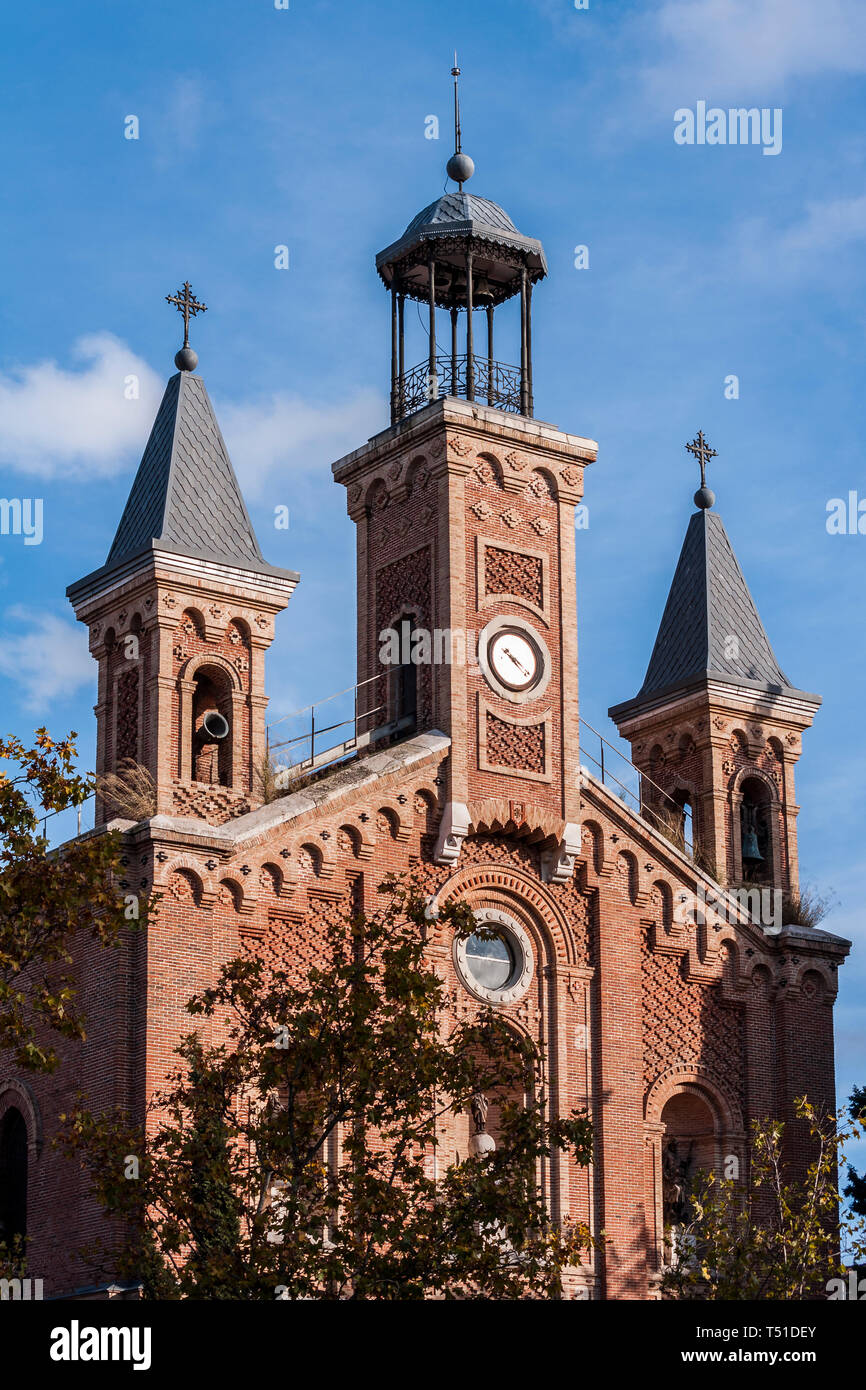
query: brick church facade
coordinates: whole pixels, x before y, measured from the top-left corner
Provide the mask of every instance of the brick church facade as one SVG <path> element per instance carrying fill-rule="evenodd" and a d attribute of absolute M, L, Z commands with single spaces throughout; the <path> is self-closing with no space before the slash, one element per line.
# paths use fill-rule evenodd
<path fill-rule="evenodd" d="M 355 748 L 319 762 L 300 788 L 264 801 L 268 648 L 299 577 L 263 559 L 193 352 L 179 354 L 106 563 L 68 590 L 98 667 L 98 773 L 114 771 L 128 758 L 148 768 L 157 786 L 156 814 L 136 824 L 121 822 L 128 891 L 163 894 L 155 921 L 81 970 L 88 1041 L 64 1048 L 62 1069 L 47 1079 L 0 1071 L 0 1134 L 25 1124 L 29 1266 L 53 1295 L 101 1296 L 76 1253 L 102 1229 L 84 1178 L 49 1143 L 75 1090 L 140 1115 L 170 1068 L 190 996 L 213 982 L 222 962 L 247 950 L 298 968 L 315 961 L 323 922 L 355 906 L 375 910 L 385 873 L 415 871 L 439 903 L 460 898 L 500 931 L 500 955 L 479 961 L 433 921 L 429 954 L 446 979 L 454 1019 L 490 1003 L 543 1049 L 551 1114 L 587 1107 L 595 1129 L 594 1163 L 587 1170 L 555 1156 L 539 1175 L 551 1214 L 581 1219 L 606 1240 L 567 1283 L 572 1298 L 651 1299 L 663 1256 L 672 1162 L 716 1167 L 735 1154 L 745 1174 L 749 1121 L 767 1114 L 790 1120 L 796 1095 L 834 1104 L 832 1007 L 847 941 L 784 919 L 798 886 L 794 768 L 819 698 L 791 686 L 776 660 L 708 489 L 698 494 L 642 691 L 610 710 L 641 777 L 635 805 L 580 761 L 575 516 L 597 445 L 533 418 L 531 293 L 547 272 L 541 243 L 521 235 L 498 205 L 462 191 L 470 162 L 448 164 L 459 186 L 422 212 L 376 262 L 392 306 L 391 424 L 332 467 L 357 535 L 358 681 L 377 711 L 354 729 Z M 520 306 L 520 368 L 504 368 L 493 358 L 493 311 L 512 297 Z M 423 302 L 430 329 L 422 368 L 405 368 L 404 303 Z M 741 885 L 772 890 L 786 907 L 770 925 L 728 891 Z M 459 1116 L 440 1138 L 445 1160 L 469 1155 L 469 1121 Z M 397 663 L 383 663 L 383 633 L 398 634 Z M 485 354 L 477 353 L 472 324 L 486 316 Z M 420 652 L 429 633 L 430 659 L 405 660 L 406 639 Z M 442 352 L 435 335 L 451 319 Z"/>

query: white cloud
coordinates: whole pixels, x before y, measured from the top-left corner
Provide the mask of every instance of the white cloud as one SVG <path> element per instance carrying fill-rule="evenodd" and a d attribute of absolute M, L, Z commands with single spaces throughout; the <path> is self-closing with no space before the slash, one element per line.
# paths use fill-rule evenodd
<path fill-rule="evenodd" d="M 330 483 L 330 465 L 347 452 L 358 447 L 383 424 L 383 401 L 378 392 L 367 389 L 358 391 L 341 404 L 315 405 L 281 391 L 260 402 L 215 404 L 215 410 L 243 491 L 250 499 L 261 497 L 274 474 L 316 476 Z"/>
<path fill-rule="evenodd" d="M 217 119 L 218 108 L 206 95 L 204 86 L 198 76 L 183 75 L 174 78 L 169 86 L 163 107 L 157 107 L 150 118 L 145 111 L 142 118 L 142 133 L 146 131 L 148 120 L 152 121 L 152 134 L 158 168 L 165 168 L 179 163 L 195 152 L 199 145 L 202 131 L 206 123 L 212 123 Z"/>
<path fill-rule="evenodd" d="M 80 338 L 72 353 L 84 366 L 70 371 L 51 361 L 20 367 L 0 377 L 0 464 L 44 478 L 65 477 L 99 478 L 129 471 L 131 461 L 137 462 L 143 452 L 164 388 L 163 380 L 125 345 L 107 332 Z M 313 403 L 281 391 L 257 401 L 219 399 L 214 406 L 243 490 L 251 498 L 260 497 L 275 474 L 330 480 L 330 464 L 382 427 L 387 406 L 378 392 L 362 388 L 336 404 Z M 129 376 L 138 378 L 139 399 L 125 398 Z"/>
<path fill-rule="evenodd" d="M 47 478 L 72 475 L 111 476 L 126 468 L 130 452 L 142 453 L 164 386 L 152 369 L 115 337 L 105 332 L 81 337 L 74 346 L 73 357 L 83 364 L 78 370 L 68 370 L 49 360 L 0 375 L 0 462 L 9 467 Z M 128 380 L 137 377 L 138 399 L 126 397 L 135 388 Z"/>
<path fill-rule="evenodd" d="M 699 98 L 741 101 L 752 97 L 765 106 L 794 80 L 866 72 L 866 9 L 860 0 L 722 0 L 665 0 L 654 15 L 644 21 L 650 41 L 661 46 L 662 57 L 645 69 L 644 77 L 653 96 L 687 102 Z"/>
<path fill-rule="evenodd" d="M 828 251 L 835 252 L 866 238 L 866 196 L 808 203 L 802 221 L 785 230 L 780 239 L 780 250 L 791 255 L 804 255 Z"/>
<path fill-rule="evenodd" d="M 31 710 L 44 708 L 59 699 L 66 700 L 95 679 L 96 666 L 89 653 L 86 629 L 79 624 L 19 604 L 5 610 L 4 617 L 7 622 L 0 633 L 0 673 L 16 685 L 21 705 Z"/>
<path fill-rule="evenodd" d="M 728 239 L 728 253 L 720 263 L 725 275 L 736 273 L 760 280 L 764 288 L 772 285 L 788 287 L 792 281 L 807 275 L 814 281 L 818 276 L 833 278 L 850 274 L 842 253 L 866 239 L 866 196 L 807 203 L 803 212 L 786 226 L 774 225 L 764 218 L 746 218 L 735 224 Z"/>

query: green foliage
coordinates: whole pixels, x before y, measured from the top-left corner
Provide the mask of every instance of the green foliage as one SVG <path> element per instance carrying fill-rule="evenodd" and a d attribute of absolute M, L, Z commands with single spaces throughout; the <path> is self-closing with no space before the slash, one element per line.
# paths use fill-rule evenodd
<path fill-rule="evenodd" d="M 147 1137 L 120 1116 L 96 1117 L 81 1105 L 71 1117 L 64 1143 L 83 1157 L 102 1207 L 121 1218 L 128 1237 L 119 1264 L 123 1278 L 141 1278 L 149 1297 L 376 1299 L 557 1297 L 563 1271 L 590 1242 L 586 1229 L 550 1222 L 538 1183 L 538 1165 L 559 1150 L 585 1166 L 591 1158 L 591 1127 L 585 1115 L 547 1120 L 540 1054 L 488 1010 L 473 1021 L 446 1026 L 444 987 L 427 954 L 425 904 L 419 886 L 392 878 L 382 888 L 388 903 L 379 913 L 321 925 L 322 962 L 302 980 L 245 958 L 225 965 L 215 986 L 189 1002 L 190 1013 L 225 1024 L 227 1041 L 209 1045 L 192 1033 L 177 1048 L 180 1064 L 154 1105 Z M 463 1110 L 478 1091 L 501 1105 L 497 1151 L 458 1162 L 441 1148 L 443 1120 Z M 477 927 L 466 905 L 443 906 L 439 922 L 466 936 Z M 125 1155 L 141 1155 L 139 1179 L 124 1178 Z M 339 1138 L 342 1162 L 328 1161 Z"/>
<path fill-rule="evenodd" d="M 848 1198 L 852 1212 L 859 1217 L 866 1218 L 866 1174 L 860 1174 L 850 1166 L 848 1183 L 845 1189 L 845 1194 Z M 851 1119 L 866 1128 L 866 1087 L 855 1087 L 849 1099 L 849 1112 Z"/>
<path fill-rule="evenodd" d="M 700 1173 L 689 1196 L 690 1217 L 669 1236 L 670 1265 L 663 1271 L 661 1285 L 664 1298 L 700 1300 L 796 1300 L 827 1296 L 828 1281 L 844 1274 L 843 1253 L 855 1262 L 866 1254 L 864 1222 L 845 1225 L 840 1220 L 837 1175 L 844 1162 L 843 1146 L 866 1128 L 862 1123 L 846 1124 L 846 1115 L 820 1114 L 805 1097 L 794 1101 L 798 1126 L 810 1136 L 812 1159 L 798 1168 L 786 1160 L 784 1150 L 785 1126 L 779 1121 L 762 1120 L 752 1123 L 749 1195 L 743 1182 Z"/>
<path fill-rule="evenodd" d="M 91 780 L 75 772 L 75 733 L 57 743 L 40 727 L 30 748 L 14 737 L 0 739 L 0 760 L 12 765 L 11 771 L 0 771 L 0 1048 L 8 1049 L 19 1066 L 36 1071 L 53 1071 L 58 1059 L 50 1037 L 85 1038 L 84 1022 L 78 1009 L 71 972 L 73 943 L 86 934 L 103 945 L 116 944 L 123 929 L 131 926 L 116 879 L 120 874 L 121 841 L 116 833 L 83 839 L 68 844 L 59 852 L 50 852 L 38 826 L 42 815 L 81 805 L 93 791 Z M 138 924 L 146 919 L 148 903 L 140 903 Z"/>

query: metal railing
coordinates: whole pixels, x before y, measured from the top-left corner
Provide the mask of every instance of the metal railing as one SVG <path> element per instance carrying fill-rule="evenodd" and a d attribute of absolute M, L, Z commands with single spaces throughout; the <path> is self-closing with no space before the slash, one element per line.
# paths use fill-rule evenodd
<path fill-rule="evenodd" d="M 94 829 L 95 805 L 95 793 L 91 793 L 79 806 L 70 806 L 40 815 L 37 810 L 38 819 L 42 824 L 42 835 L 49 843 L 49 848 L 54 848 Z M 49 822 L 52 826 L 49 833 Z"/>
<path fill-rule="evenodd" d="M 420 409 L 442 396 L 448 395 L 474 400 L 515 413 L 521 414 L 521 368 L 481 356 L 473 356 L 471 371 L 468 355 L 440 354 L 435 358 L 435 375 L 431 375 L 429 359 L 414 366 L 397 378 L 395 407 L 397 418 L 402 418 Z"/>
<path fill-rule="evenodd" d="M 695 850 L 694 821 L 692 811 L 688 804 L 680 805 L 671 794 L 638 769 L 626 756 L 580 716 L 581 731 L 586 730 L 598 741 L 598 758 L 589 752 L 581 732 L 580 760 L 586 759 L 599 769 L 599 781 L 613 789 L 617 795 L 686 854 L 693 855 Z"/>
<path fill-rule="evenodd" d="M 377 724 L 377 716 L 382 716 L 388 711 L 385 703 L 374 703 L 362 709 L 365 698 L 377 699 L 373 689 L 365 697 L 359 693 L 387 677 L 382 672 L 366 680 L 285 715 L 266 727 L 267 756 L 270 760 L 278 750 L 286 750 L 287 761 L 276 766 L 278 783 L 282 785 L 307 772 L 316 771 L 353 755 L 372 743 L 413 727 L 415 719 L 407 718 Z M 286 739 L 274 740 L 271 731 L 294 720 L 300 731 Z M 322 722 L 321 712 L 326 705 L 331 707 L 324 717 L 326 722 Z M 341 732 L 344 737 L 333 737 Z"/>

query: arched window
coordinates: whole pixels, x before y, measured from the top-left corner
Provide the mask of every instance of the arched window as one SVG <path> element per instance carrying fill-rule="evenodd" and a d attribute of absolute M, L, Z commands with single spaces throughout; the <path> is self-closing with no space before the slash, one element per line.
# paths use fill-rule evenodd
<path fill-rule="evenodd" d="M 741 785 L 740 821 L 741 852 L 743 879 L 750 882 L 767 882 L 773 878 L 770 826 L 769 790 L 763 782 L 756 778 L 747 778 Z"/>
<path fill-rule="evenodd" d="M 216 666 L 199 668 L 196 674 L 192 706 L 192 758 L 193 780 L 207 784 L 229 786 L 231 781 L 231 741 L 229 737 L 231 721 L 230 685 L 226 673 Z"/>
<path fill-rule="evenodd" d="M 694 815 L 691 797 L 691 793 L 683 788 L 673 793 L 673 799 L 679 819 L 679 834 L 681 837 L 683 847 L 688 854 L 694 853 Z"/>
<path fill-rule="evenodd" d="M 28 1145 L 26 1122 L 18 1108 L 9 1107 L 0 1121 L 0 1242 L 10 1243 L 15 1236 L 24 1237 L 26 1233 L 27 1209 Z"/>
<path fill-rule="evenodd" d="M 393 718 L 398 721 L 408 721 L 404 728 L 414 728 L 417 722 L 418 694 L 418 666 L 412 659 L 413 636 L 415 629 L 415 618 L 407 614 L 397 623 L 400 642 L 400 662 L 394 674 L 393 695 Z"/>

